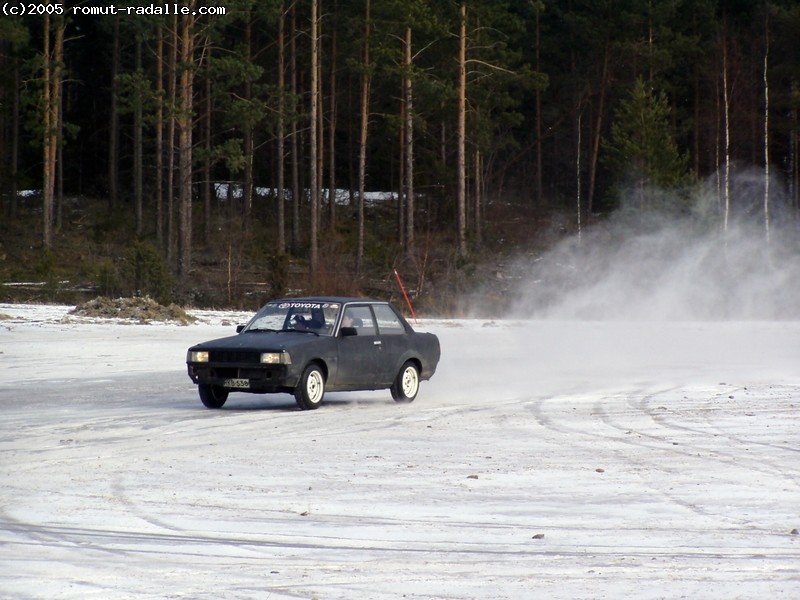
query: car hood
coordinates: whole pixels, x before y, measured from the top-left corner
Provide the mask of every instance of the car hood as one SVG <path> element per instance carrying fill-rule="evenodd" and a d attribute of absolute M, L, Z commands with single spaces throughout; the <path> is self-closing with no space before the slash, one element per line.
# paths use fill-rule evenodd
<path fill-rule="evenodd" d="M 295 332 L 244 332 L 236 335 L 212 340 L 193 345 L 189 350 L 207 350 L 211 349 L 228 350 L 253 350 L 257 351 L 272 350 L 281 350 L 294 348 L 318 341 L 322 338 L 312 334 Z"/>

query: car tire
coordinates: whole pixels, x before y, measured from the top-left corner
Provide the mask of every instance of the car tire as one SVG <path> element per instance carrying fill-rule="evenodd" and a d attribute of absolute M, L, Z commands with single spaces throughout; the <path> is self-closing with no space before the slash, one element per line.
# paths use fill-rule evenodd
<path fill-rule="evenodd" d="M 406 361 L 398 373 L 390 389 L 393 399 L 398 402 L 412 402 L 418 393 L 420 380 L 418 367 L 413 361 Z"/>
<path fill-rule="evenodd" d="M 320 365 L 316 363 L 312 363 L 305 368 L 298 384 L 294 391 L 294 395 L 299 408 L 303 410 L 312 410 L 318 408 L 322 402 L 325 391 L 325 376 Z"/>
<path fill-rule="evenodd" d="M 228 397 L 229 391 L 221 387 L 208 384 L 199 384 L 198 388 L 201 401 L 206 408 L 217 409 L 222 408 Z"/>

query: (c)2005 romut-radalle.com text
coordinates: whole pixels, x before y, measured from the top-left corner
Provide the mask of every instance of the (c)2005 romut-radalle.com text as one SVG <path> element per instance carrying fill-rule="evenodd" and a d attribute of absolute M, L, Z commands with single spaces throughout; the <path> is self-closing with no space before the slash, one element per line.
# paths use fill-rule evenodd
<path fill-rule="evenodd" d="M 2 6 L 2 14 L 6 16 L 23 16 L 48 15 L 52 16 L 65 15 L 83 16 L 98 15 L 162 15 L 166 16 L 170 15 L 185 16 L 222 15 L 226 14 L 226 8 L 222 6 L 187 6 L 177 3 L 153 3 L 148 5 L 138 6 L 109 5 L 105 6 L 67 6 L 61 3 L 5 2 Z"/>

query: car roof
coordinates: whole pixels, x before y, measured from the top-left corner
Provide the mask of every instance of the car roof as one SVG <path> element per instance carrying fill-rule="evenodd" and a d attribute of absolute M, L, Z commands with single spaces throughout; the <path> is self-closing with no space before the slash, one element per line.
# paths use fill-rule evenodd
<path fill-rule="evenodd" d="M 334 303 L 346 304 L 359 303 L 374 303 L 387 304 L 389 301 L 372 298 L 351 297 L 329 296 L 301 296 L 303 297 L 279 298 L 273 299 L 268 302 L 311 302 Z"/>

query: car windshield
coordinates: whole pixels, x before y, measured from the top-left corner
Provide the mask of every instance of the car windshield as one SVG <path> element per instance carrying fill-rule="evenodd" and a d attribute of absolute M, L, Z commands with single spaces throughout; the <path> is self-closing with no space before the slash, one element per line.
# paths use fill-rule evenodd
<path fill-rule="evenodd" d="M 245 329 L 245 331 L 286 331 L 310 333 L 323 336 L 330 336 L 342 304 L 334 302 L 327 302 L 311 300 L 283 300 L 270 302 L 261 308 Z"/>

